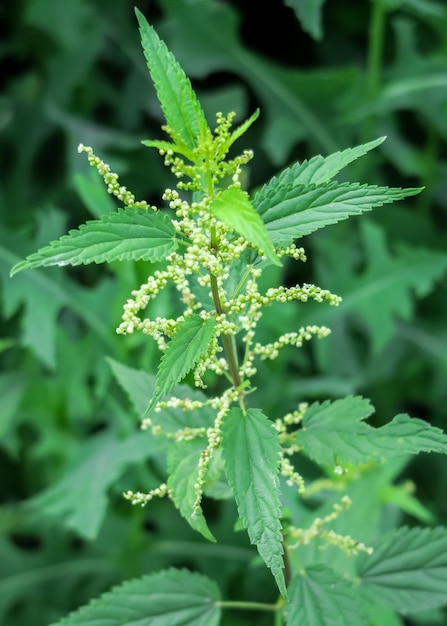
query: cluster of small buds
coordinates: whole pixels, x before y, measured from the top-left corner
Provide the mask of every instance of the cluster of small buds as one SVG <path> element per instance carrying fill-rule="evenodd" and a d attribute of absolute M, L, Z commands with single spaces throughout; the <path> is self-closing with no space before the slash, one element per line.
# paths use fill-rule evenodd
<path fill-rule="evenodd" d="M 217 357 L 217 354 L 223 350 L 219 343 L 216 335 L 214 335 L 211 340 L 207 351 L 198 361 L 194 369 L 194 382 L 195 386 L 205 390 L 207 386 L 203 380 L 204 375 L 207 371 L 211 371 L 219 375 L 225 374 L 228 368 L 228 362 Z"/>
<path fill-rule="evenodd" d="M 306 262 L 307 258 L 303 247 L 297 248 L 295 244 L 292 244 L 286 247 L 276 247 L 276 252 L 279 257 L 287 256 L 295 260 L 299 260 L 305 262 Z"/>
<path fill-rule="evenodd" d="M 340 296 L 333 294 L 328 290 L 322 289 L 312 284 L 307 284 L 305 283 L 301 286 L 296 286 L 288 288 L 283 286 L 268 289 L 263 299 L 263 304 L 267 304 L 274 301 L 285 303 L 285 302 L 296 301 L 307 302 L 310 298 L 320 303 L 326 301 L 332 306 L 337 306 L 340 304 L 341 300 Z"/>
<path fill-rule="evenodd" d="M 339 492 L 343 491 L 346 487 L 346 480 L 343 480 L 324 477 L 325 478 L 320 478 L 313 481 L 306 486 L 306 492 L 302 495 L 307 499 L 314 498 L 315 496 L 325 492 Z"/>
<path fill-rule="evenodd" d="M 286 481 L 287 485 L 291 487 L 294 485 L 296 485 L 298 489 L 298 493 L 303 494 L 306 488 L 305 483 L 303 478 L 294 468 L 290 460 L 282 456 L 280 463 L 280 471 L 281 475 L 287 479 Z"/>
<path fill-rule="evenodd" d="M 155 497 L 163 497 L 166 495 L 170 495 L 170 491 L 167 484 L 163 483 L 163 484 L 147 493 L 137 492 L 128 491 L 123 494 L 126 499 L 130 501 L 134 505 L 139 504 L 142 506 L 144 506 Z"/>
<path fill-rule="evenodd" d="M 322 518 L 316 517 L 309 528 L 305 529 L 290 526 L 288 530 L 290 538 L 295 539 L 296 543 L 289 548 L 293 549 L 301 545 L 308 545 L 312 540 L 321 539 L 326 543 L 323 547 L 330 545 L 337 546 L 349 556 L 355 555 L 361 552 L 372 554 L 372 548 L 368 547 L 363 543 L 356 540 L 349 536 L 339 534 L 332 530 L 323 527 L 335 520 L 340 514 L 351 506 L 351 499 L 346 495 L 341 498 L 341 503 L 335 503 L 331 512 Z"/>
<path fill-rule="evenodd" d="M 85 152 L 91 166 L 95 167 L 103 179 L 107 187 L 107 192 L 111 195 L 113 195 L 121 201 L 125 207 L 131 207 L 136 208 L 157 210 L 157 208 L 149 205 L 146 201 L 136 201 L 135 196 L 123 186 L 119 184 L 118 179 L 119 179 L 118 174 L 111 172 L 110 166 L 93 153 L 93 149 L 89 146 L 85 146 L 81 143 L 78 147 L 78 152 L 80 153 Z"/>
<path fill-rule="evenodd" d="M 207 430 L 208 445 L 202 452 L 200 456 L 196 481 L 194 485 L 195 499 L 193 506 L 192 518 L 199 512 L 203 495 L 203 490 L 205 485 L 205 481 L 210 462 L 215 451 L 220 447 L 221 441 L 221 430 L 222 422 L 232 403 L 236 401 L 238 397 L 237 391 L 230 387 L 218 398 L 215 399 L 219 408 L 213 426 Z"/>
<path fill-rule="evenodd" d="M 279 349 L 287 345 L 298 347 L 302 346 L 304 341 L 308 341 L 314 336 L 320 339 L 326 337 L 330 334 L 330 330 L 326 327 L 313 325 L 309 326 L 303 327 L 297 332 L 286 333 L 278 338 L 275 342 L 264 345 L 258 343 L 253 346 L 253 352 L 261 357 L 262 360 L 269 359 L 276 359 L 279 353 Z"/>

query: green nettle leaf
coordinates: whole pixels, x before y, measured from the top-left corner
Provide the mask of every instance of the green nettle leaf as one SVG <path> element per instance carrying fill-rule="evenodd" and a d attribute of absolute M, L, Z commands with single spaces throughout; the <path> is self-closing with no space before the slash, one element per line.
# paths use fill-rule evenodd
<path fill-rule="evenodd" d="M 194 511 L 194 506 L 196 498 L 196 493 L 194 485 L 196 484 L 199 472 L 199 462 L 201 453 L 207 444 L 207 440 L 202 438 L 189 441 L 183 441 L 172 446 L 169 451 L 168 458 L 168 468 L 169 476 L 167 484 L 171 490 L 173 502 L 193 529 L 199 532 L 206 538 L 211 541 L 216 541 L 209 529 L 205 519 L 201 510 Z"/>
<path fill-rule="evenodd" d="M 326 157 L 318 155 L 310 159 L 295 163 L 272 178 L 256 193 L 254 202 L 257 203 L 256 197 L 261 199 L 264 195 L 270 195 L 280 185 L 292 186 L 309 185 L 322 185 L 327 183 L 344 168 L 351 163 L 383 143 L 387 137 L 382 137 L 362 145 L 336 152 Z"/>
<path fill-rule="evenodd" d="M 358 559 L 358 572 L 364 592 L 370 599 L 378 604 L 385 604 L 402 613 L 415 613 L 447 605 L 447 529 L 442 527 L 430 528 L 412 528 L 404 527 L 388 534 L 374 546 L 372 555 L 361 555 Z"/>
<path fill-rule="evenodd" d="M 313 403 L 304 414 L 301 428 L 296 432 L 296 443 L 303 448 L 304 452 L 317 463 L 324 465 L 335 465 L 340 462 L 361 464 L 369 460 L 382 462 L 399 454 L 416 454 L 422 451 L 447 454 L 447 436 L 439 429 L 431 426 L 422 420 L 404 415 L 398 415 L 390 422 L 379 428 L 374 428 L 363 421 L 373 413 L 374 409 L 367 399 L 350 396 L 333 402 Z"/>
<path fill-rule="evenodd" d="M 293 578 L 289 586 L 289 602 L 286 606 L 285 616 L 287 626 L 367 626 L 368 622 L 362 601 L 359 599 L 357 590 L 339 574 L 323 565 L 309 566 Z"/>
<path fill-rule="evenodd" d="M 211 213 L 221 221 L 241 235 L 268 257 L 271 262 L 277 265 L 282 265 L 277 256 L 268 232 L 261 219 L 251 203 L 247 194 L 239 188 L 231 187 L 221 192 L 213 201 L 210 207 Z"/>
<path fill-rule="evenodd" d="M 106 214 L 98 220 L 90 221 L 80 226 L 79 230 L 73 230 L 58 240 L 53 242 L 14 266 L 11 271 L 11 276 L 22 270 L 40 267 L 73 265 L 109 262 L 120 260 L 145 260 L 153 262 L 163 259 L 177 247 L 174 228 L 169 217 L 163 213 L 127 208 Z"/>
<path fill-rule="evenodd" d="M 268 193 L 257 193 L 253 201 L 253 205 L 260 215 L 274 244 L 282 246 L 288 245 L 295 239 L 309 234 L 328 225 L 334 224 L 353 215 L 358 215 L 373 208 L 419 193 L 421 189 L 407 189 L 380 187 L 356 183 L 338 183 L 333 181 L 325 185 L 296 185 L 292 182 L 276 186 L 270 186 Z"/>
<path fill-rule="evenodd" d="M 157 374 L 155 390 L 146 412 L 151 411 L 160 400 L 165 396 L 185 377 L 207 350 L 214 333 L 215 323 L 214 318 L 202 319 L 198 314 L 192 314 L 180 322 L 161 359 Z"/>
<path fill-rule="evenodd" d="M 169 569 L 142 578 L 126 582 L 114 588 L 67 617 L 50 626 L 135 626 L 139 625 L 166 626 L 219 626 L 221 609 L 219 605 L 220 595 L 217 585 L 205 576 L 183 570 Z"/>
<path fill-rule="evenodd" d="M 233 408 L 227 415 L 222 426 L 222 449 L 228 480 L 233 492 L 241 519 L 248 532 L 251 543 L 256 545 L 261 556 L 272 572 L 282 595 L 287 596 L 283 571 L 283 552 L 280 516 L 281 508 L 278 474 L 278 466 L 281 449 L 277 434 L 270 420 L 258 409 L 249 409 L 245 415 L 240 408 Z"/>
<path fill-rule="evenodd" d="M 141 12 L 135 9 L 140 28 L 141 40 L 149 71 L 155 87 L 167 124 L 184 143 L 186 148 L 194 149 L 198 143 L 198 139 L 210 133 L 204 113 L 188 78 L 172 54 L 153 28 L 149 24 Z"/>

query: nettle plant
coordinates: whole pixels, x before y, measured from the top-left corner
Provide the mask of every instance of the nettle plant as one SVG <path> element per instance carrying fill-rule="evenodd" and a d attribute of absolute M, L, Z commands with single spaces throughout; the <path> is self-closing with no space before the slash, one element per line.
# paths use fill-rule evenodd
<path fill-rule="evenodd" d="M 230 148 L 258 117 L 258 112 L 232 131 L 233 114 L 217 113 L 215 130 L 211 130 L 188 78 L 156 32 L 137 10 L 144 53 L 166 120 L 167 140 L 142 142 L 157 149 L 177 180 L 176 188 L 165 190 L 163 198 L 167 206 L 160 210 L 134 197 L 90 147 L 79 147 L 124 207 L 81 226 L 13 267 L 12 274 L 28 268 L 110 262 L 122 260 L 166 261 L 127 300 L 118 334 L 142 332 L 154 338 L 162 355 L 155 378 L 111 360 L 113 372 L 143 415 L 142 427 L 167 444 L 168 480 L 148 493 L 127 491 L 123 496 L 136 505 L 145 505 L 154 497 L 168 496 L 193 529 L 215 542 L 202 509 L 202 497 L 235 497 L 241 525 L 273 576 L 279 592 L 276 604 L 222 600 L 217 585 L 203 574 L 173 568 L 122 584 L 64 619 L 60 624 L 116 626 L 135 624 L 217 626 L 223 607 L 270 611 L 275 625 L 350 625 L 400 623 L 395 614 L 438 608 L 446 602 L 447 532 L 444 528 L 401 527 L 381 536 L 375 528 L 371 546 L 341 530 L 344 516 L 355 516 L 357 526 L 379 523 L 374 510 L 372 485 L 399 472 L 400 467 L 388 462 L 424 451 L 447 454 L 447 436 L 424 421 L 401 414 L 377 429 L 364 421 L 375 411 L 367 399 L 351 396 L 337 400 L 298 405 L 285 415 L 267 415 L 251 402 L 256 385 L 269 383 L 256 380 L 258 360 L 275 359 L 284 346 L 299 347 L 308 340 L 327 337 L 330 329 L 314 324 L 281 334 L 271 343 L 261 343 L 257 336 L 257 324 L 272 304 L 313 301 L 338 306 L 342 298 L 312 284 L 260 288 L 261 275 L 269 265 L 306 261 L 305 252 L 293 242 L 320 228 L 421 191 L 332 181 L 333 177 L 343 168 L 381 143 L 383 138 L 325 157 L 319 156 L 286 168 L 250 197 L 240 183 L 241 170 L 253 156 L 251 150 L 229 159 Z M 176 317 L 151 317 L 151 302 L 171 286 L 178 295 L 179 313 Z M 321 478 L 309 481 L 297 471 L 297 460 L 304 455 L 321 469 Z M 320 494 L 322 507 L 305 507 L 305 500 Z M 401 490 L 395 500 L 410 502 L 412 497 Z M 180 384 L 188 374 L 190 384 Z"/>

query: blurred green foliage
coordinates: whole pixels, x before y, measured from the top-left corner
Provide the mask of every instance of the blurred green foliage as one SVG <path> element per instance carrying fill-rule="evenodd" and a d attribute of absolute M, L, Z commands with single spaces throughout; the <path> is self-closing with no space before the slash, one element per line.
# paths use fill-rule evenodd
<path fill-rule="evenodd" d="M 225 501 L 204 503 L 211 530 L 220 543 L 212 546 L 190 530 L 169 502 L 154 502 L 146 509 L 132 508 L 120 495 L 128 488 L 148 491 L 164 479 L 165 467 L 150 439 L 138 431 L 138 419 L 115 381 L 107 357 L 134 368 L 153 372 L 158 361 L 154 345 L 138 336 L 115 336 L 125 298 L 155 268 L 146 262 L 37 270 L 9 279 L 9 269 L 23 257 L 82 222 L 105 213 L 115 205 L 76 148 L 80 141 L 92 145 L 137 196 L 156 203 L 171 178 L 156 155 L 140 144 L 143 139 L 161 137 L 162 117 L 141 51 L 132 3 L 115 0 L 25 0 L 0 6 L 2 36 L 0 42 L 0 278 L 1 282 L 0 375 L 0 619 L 2 626 L 45 626 L 119 581 L 172 565 L 190 567 L 212 577 L 231 599 L 275 600 L 275 589 L 242 533 L 234 533 L 235 507 Z M 426 187 L 422 194 L 317 232 L 304 240 L 309 259 L 298 277 L 286 268 L 270 268 L 271 279 L 285 271 L 286 282 L 311 281 L 344 297 L 339 309 L 306 305 L 275 310 L 262 322 L 266 338 L 308 323 L 330 325 L 333 335 L 298 351 L 288 350 L 272 364 L 264 363 L 258 377 L 269 377 L 269 386 L 259 385 L 258 400 L 268 415 L 284 414 L 302 401 L 336 399 L 352 392 L 370 397 L 377 410 L 377 426 L 403 411 L 446 430 L 447 382 L 447 244 L 447 8 L 441 0 L 394 0 L 297 2 L 286 0 L 254 8 L 248 0 L 143 0 L 137 5 L 170 47 L 191 79 L 206 112 L 235 110 L 240 121 L 259 107 L 262 116 L 242 140 L 256 155 L 246 172 L 246 186 L 253 190 L 281 167 L 317 154 L 325 154 L 386 135 L 385 144 L 346 169 L 348 179 L 393 186 Z M 447 459 L 421 455 L 409 464 L 388 471 L 397 482 L 413 480 L 419 501 L 388 492 L 389 514 L 406 522 L 447 524 Z M 407 624 L 447 624 L 442 612 L 409 618 Z M 255 615 L 234 613 L 224 617 L 224 624 L 251 624 Z M 376 519 L 375 490 L 368 487 L 372 499 L 365 501 L 366 512 Z M 165 315 L 172 305 L 168 294 L 157 300 Z M 270 624 L 268 615 L 256 623 Z M 374 618 L 386 626 L 386 616 Z"/>

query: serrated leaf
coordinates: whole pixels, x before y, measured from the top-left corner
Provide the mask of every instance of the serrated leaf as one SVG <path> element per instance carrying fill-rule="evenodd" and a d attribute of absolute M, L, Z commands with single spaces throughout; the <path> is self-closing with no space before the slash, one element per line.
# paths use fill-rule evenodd
<path fill-rule="evenodd" d="M 138 579 L 126 582 L 114 588 L 67 617 L 50 626 L 141 626 L 146 625 L 157 626 L 218 626 L 221 612 L 219 605 L 220 595 L 217 585 L 205 576 L 184 570 L 169 569 Z"/>
<path fill-rule="evenodd" d="M 373 208 L 402 199 L 407 196 L 418 194 L 420 189 L 405 189 L 371 186 L 366 184 L 362 185 L 358 183 L 338 183 L 333 181 L 325 185 L 295 185 L 291 183 L 270 187 L 269 193 L 256 195 L 253 202 L 255 208 L 259 213 L 274 244 L 282 246 L 288 245 L 295 239 L 311 233 L 328 225 L 334 224 L 353 215 L 358 215 Z"/>
<path fill-rule="evenodd" d="M 145 260 L 153 262 L 163 259 L 178 246 L 175 241 L 175 230 L 169 217 L 162 213 L 155 213 L 133 208 L 126 208 L 113 213 L 104 214 L 99 220 L 90 221 L 80 226 L 79 230 L 73 230 L 56 241 L 27 257 L 27 259 L 15 265 L 11 271 L 11 276 L 20 271 L 40 267 L 73 265 L 109 262 L 120 260 Z"/>
<path fill-rule="evenodd" d="M 414 613 L 447 605 L 447 529 L 439 527 L 435 528 L 412 528 L 404 527 L 388 534 L 374 546 L 372 555 L 361 555 L 358 560 L 358 571 L 364 591 L 372 601 L 389 606 L 402 613 Z"/>
<path fill-rule="evenodd" d="M 277 265 L 282 265 L 275 251 L 272 242 L 266 229 L 261 219 L 251 203 L 247 194 L 239 188 L 232 187 L 224 190 L 212 201 L 210 208 L 212 214 L 216 216 L 219 220 L 234 230 L 261 251 L 273 263 Z"/>
<path fill-rule="evenodd" d="M 222 452 L 228 479 L 238 507 L 239 514 L 247 530 L 251 543 L 256 545 L 260 555 L 274 576 L 281 594 L 287 596 L 283 571 L 283 553 L 281 527 L 281 507 L 278 474 L 278 467 L 281 448 L 277 434 L 270 420 L 258 409 L 249 409 L 245 415 L 241 409 L 233 408 L 227 415 L 222 426 Z"/>
<path fill-rule="evenodd" d="M 216 541 L 214 537 L 209 529 L 201 509 L 194 512 L 194 505 L 196 498 L 196 493 L 194 485 L 197 481 L 199 472 L 199 462 L 201 454 L 208 443 L 206 439 L 196 439 L 188 441 L 184 441 L 174 444 L 170 449 L 168 455 L 168 466 L 169 476 L 167 484 L 172 493 L 171 497 L 177 508 L 193 529 L 199 532 L 206 538 L 211 541 Z"/>
<path fill-rule="evenodd" d="M 296 443 L 303 448 L 306 454 L 319 464 L 333 466 L 341 462 L 356 464 L 362 464 L 369 460 L 382 462 L 399 454 L 416 454 L 421 451 L 447 454 L 447 436 L 440 430 L 419 419 L 399 414 L 389 423 L 379 428 L 374 428 L 363 421 L 375 411 L 368 401 L 360 397 L 349 396 L 336 401 L 312 404 L 304 415 L 301 428 L 296 435 Z"/>
<path fill-rule="evenodd" d="M 168 125 L 184 142 L 186 147 L 192 150 L 197 145 L 199 137 L 204 137 L 209 131 L 204 113 L 188 78 L 172 54 L 153 28 L 138 9 L 135 9 L 140 28 L 141 40 L 149 71 L 152 79 Z"/>
<path fill-rule="evenodd" d="M 256 192 L 253 202 L 257 206 L 258 196 L 260 201 L 264 195 L 269 195 L 281 185 L 289 186 L 312 185 L 322 185 L 327 183 L 345 167 L 378 146 L 384 142 L 385 136 L 353 148 L 348 148 L 342 151 L 336 152 L 326 157 L 318 155 L 310 159 L 295 163 L 285 169 L 277 175 L 272 178 Z"/>
<path fill-rule="evenodd" d="M 202 319 L 198 314 L 192 314 L 180 322 L 161 359 L 157 374 L 155 390 L 146 412 L 151 411 L 159 401 L 171 391 L 192 369 L 197 362 L 206 352 L 214 333 L 215 323 L 214 318 Z"/>
<path fill-rule="evenodd" d="M 349 582 L 328 567 L 321 565 L 307 567 L 302 573 L 295 575 L 289 586 L 289 602 L 286 606 L 285 613 L 286 626 L 367 626 L 368 622 L 363 604 L 357 592 Z"/>

